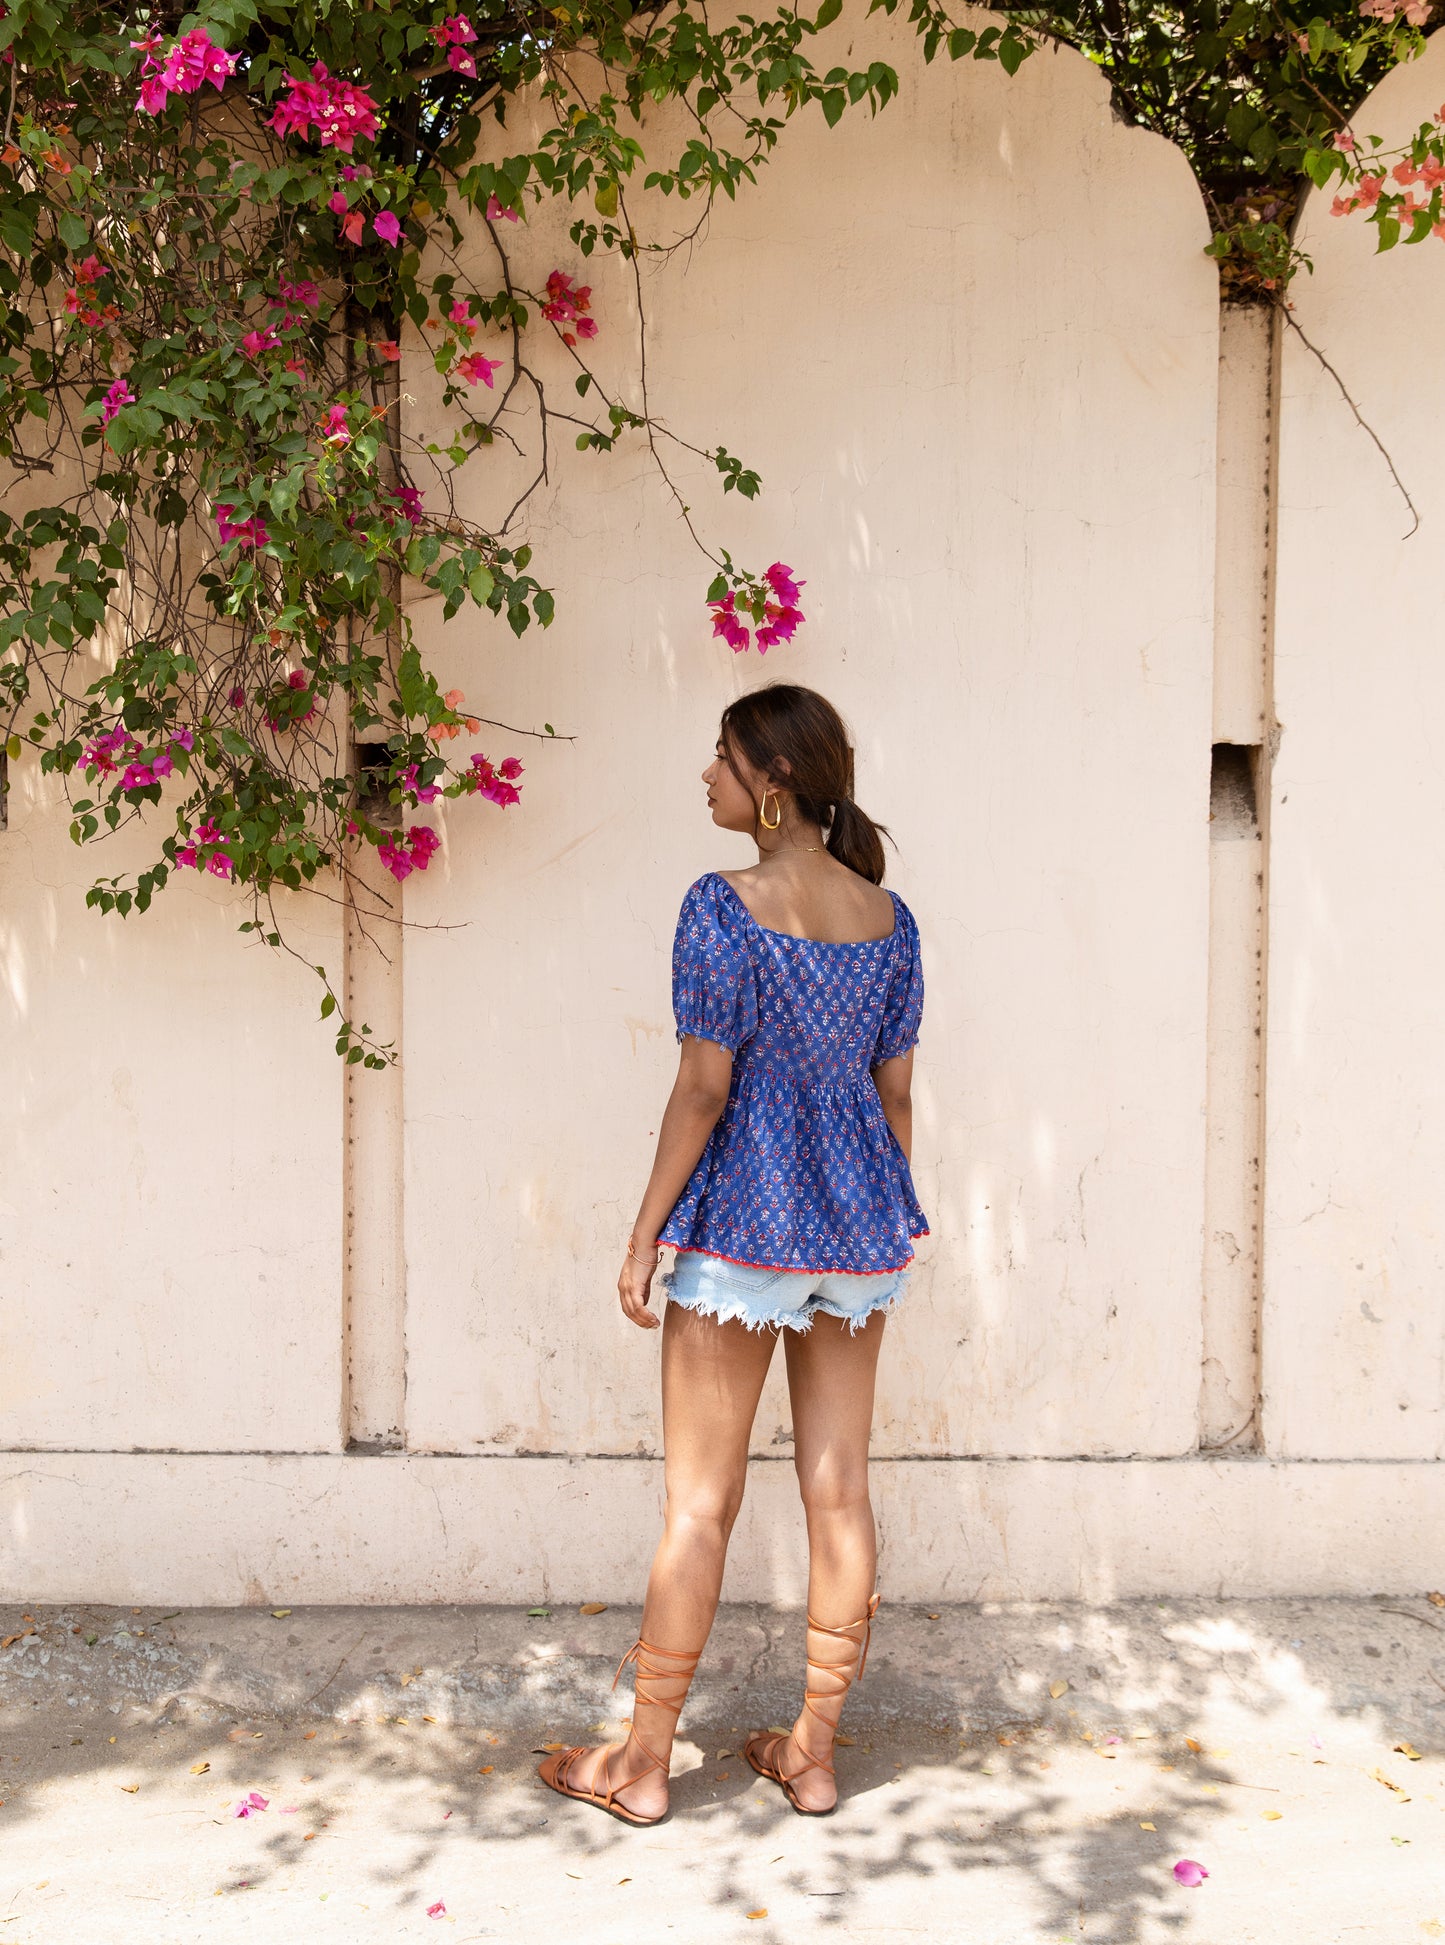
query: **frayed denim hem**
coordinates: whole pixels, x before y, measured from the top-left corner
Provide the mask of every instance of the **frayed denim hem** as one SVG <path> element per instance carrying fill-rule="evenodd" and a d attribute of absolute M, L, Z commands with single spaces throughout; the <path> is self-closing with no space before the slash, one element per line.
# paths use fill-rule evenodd
<path fill-rule="evenodd" d="M 897 1289 L 883 1294 L 860 1311 L 850 1311 L 826 1298 L 813 1298 L 809 1310 L 792 1312 L 770 1318 L 752 1316 L 744 1299 L 708 1300 L 700 1296 L 680 1297 L 673 1294 L 669 1277 L 665 1275 L 661 1282 L 669 1303 L 709 1317 L 720 1323 L 739 1321 L 750 1331 L 790 1329 L 803 1334 L 811 1329 L 816 1313 L 823 1312 L 847 1321 L 851 1338 L 877 1312 L 894 1310 L 902 1301 L 907 1290 Z"/>

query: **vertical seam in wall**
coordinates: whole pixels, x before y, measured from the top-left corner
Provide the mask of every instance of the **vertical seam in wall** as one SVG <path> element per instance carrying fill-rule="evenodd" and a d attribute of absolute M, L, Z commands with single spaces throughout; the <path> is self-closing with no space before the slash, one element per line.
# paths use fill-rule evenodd
<path fill-rule="evenodd" d="M 1284 310 L 1278 303 L 1272 308 L 1268 366 L 1265 603 L 1263 634 L 1263 731 L 1255 797 L 1260 831 L 1260 913 L 1258 1107 L 1256 1150 L 1258 1158 L 1257 1209 L 1258 1232 L 1255 1259 L 1254 1318 L 1254 1414 L 1260 1451 L 1268 1454 L 1265 1430 L 1264 1298 L 1266 1271 L 1267 1102 L 1268 1089 L 1273 771 L 1282 733 L 1275 710 L 1275 648 L 1279 539 L 1279 501 L 1282 364 Z"/>

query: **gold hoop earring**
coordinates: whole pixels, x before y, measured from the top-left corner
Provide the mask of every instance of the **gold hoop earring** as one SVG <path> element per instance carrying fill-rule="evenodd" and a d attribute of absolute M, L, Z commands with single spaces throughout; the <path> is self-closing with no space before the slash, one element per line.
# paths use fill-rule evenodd
<path fill-rule="evenodd" d="M 775 830 L 781 826 L 781 802 L 777 792 L 773 790 L 765 789 L 759 809 L 759 820 L 763 828 L 770 830 Z M 765 812 L 766 799 L 769 794 L 773 794 L 777 800 L 775 807 L 777 814 L 775 820 L 771 823 L 766 819 Z"/>

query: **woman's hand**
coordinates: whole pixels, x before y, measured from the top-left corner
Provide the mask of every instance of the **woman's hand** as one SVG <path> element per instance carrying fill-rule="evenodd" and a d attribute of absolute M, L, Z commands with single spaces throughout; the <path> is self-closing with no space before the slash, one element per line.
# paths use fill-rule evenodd
<path fill-rule="evenodd" d="M 618 1283 L 619 1297 L 624 1312 L 630 1321 L 644 1329 L 659 1329 L 661 1320 L 648 1307 L 652 1279 L 662 1257 L 654 1245 L 651 1251 L 642 1248 L 635 1256 L 630 1251 L 624 1262 Z"/>

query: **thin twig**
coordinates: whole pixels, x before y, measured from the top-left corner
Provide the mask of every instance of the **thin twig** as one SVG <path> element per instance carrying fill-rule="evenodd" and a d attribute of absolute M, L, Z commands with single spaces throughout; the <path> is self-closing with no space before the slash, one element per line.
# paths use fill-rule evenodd
<path fill-rule="evenodd" d="M 1405 1610 L 1392 1607 L 1382 1607 L 1377 1611 L 1397 1615 L 1414 1620 L 1436 1632 L 1445 1632 L 1439 1625 L 1428 1619 L 1409 1610 Z"/>
<path fill-rule="evenodd" d="M 1366 432 L 1381 454 L 1397 487 L 1414 517 L 1414 525 L 1402 539 L 1409 540 L 1420 527 L 1419 513 L 1390 456 L 1379 437 L 1364 418 L 1337 371 L 1308 337 L 1291 312 L 1284 310 L 1285 321 L 1300 337 L 1302 341 L 1334 380 L 1360 427 Z"/>

